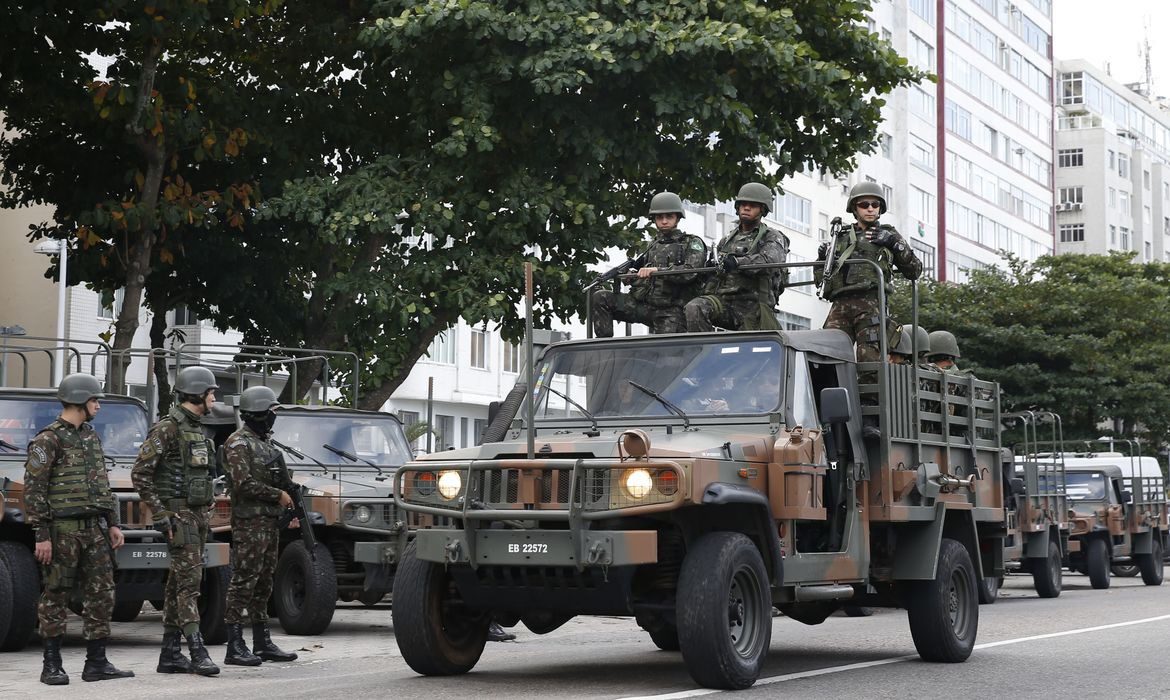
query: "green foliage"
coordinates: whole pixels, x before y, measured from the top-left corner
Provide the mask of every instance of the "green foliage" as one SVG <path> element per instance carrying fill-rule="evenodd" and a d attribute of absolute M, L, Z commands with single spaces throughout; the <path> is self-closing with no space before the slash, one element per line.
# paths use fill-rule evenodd
<path fill-rule="evenodd" d="M 1043 257 L 1030 264 L 1009 257 L 1007 270 L 980 270 L 964 285 L 931 283 L 922 288 L 919 315 L 922 325 L 931 330 L 951 330 L 959 339 L 963 367 L 974 371 L 980 378 L 999 382 L 1005 398 L 1005 410 L 1050 410 L 1062 415 L 1066 438 L 1090 439 L 1116 431 L 1100 429 L 1101 424 L 1113 421 L 1122 436 L 1140 438 L 1145 444 L 1162 445 L 1170 434 L 1170 399 L 1165 392 L 1170 376 L 1170 263 L 1133 264 L 1131 253 L 1113 253 L 1108 256 L 1067 255 Z M 905 324 L 910 318 L 908 293 L 895 296 L 895 314 Z"/>

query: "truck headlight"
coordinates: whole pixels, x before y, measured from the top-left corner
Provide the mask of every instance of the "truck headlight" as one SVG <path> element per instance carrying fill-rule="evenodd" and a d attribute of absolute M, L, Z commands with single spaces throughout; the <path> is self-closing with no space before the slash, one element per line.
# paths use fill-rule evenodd
<path fill-rule="evenodd" d="M 418 494 L 425 497 L 430 496 L 435 492 L 435 474 L 432 472 L 418 472 L 415 476 L 415 488 Z"/>
<path fill-rule="evenodd" d="M 360 523 L 365 524 L 369 522 L 372 518 L 372 511 L 367 505 L 361 505 L 356 508 L 354 512 L 355 519 Z"/>
<path fill-rule="evenodd" d="M 624 485 L 625 489 L 629 495 L 636 499 L 644 498 L 650 491 L 653 486 L 653 479 L 649 471 L 645 469 L 633 469 L 627 471 L 624 476 Z"/>
<path fill-rule="evenodd" d="M 438 489 L 440 496 L 447 500 L 453 499 L 459 494 L 462 485 L 460 473 L 456 471 L 445 471 L 439 473 L 438 480 Z"/>

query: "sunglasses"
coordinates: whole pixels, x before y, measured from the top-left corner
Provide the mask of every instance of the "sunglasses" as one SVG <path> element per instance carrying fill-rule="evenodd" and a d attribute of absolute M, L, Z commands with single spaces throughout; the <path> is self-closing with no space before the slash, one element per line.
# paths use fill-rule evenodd
<path fill-rule="evenodd" d="M 881 203 L 877 201 L 859 201 L 855 203 L 855 207 L 866 209 L 880 209 Z"/>

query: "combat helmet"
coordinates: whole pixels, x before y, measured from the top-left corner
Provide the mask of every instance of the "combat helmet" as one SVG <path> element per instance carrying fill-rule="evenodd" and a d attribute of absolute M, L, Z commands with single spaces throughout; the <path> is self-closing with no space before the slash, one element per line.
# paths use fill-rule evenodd
<path fill-rule="evenodd" d="M 920 358 L 929 355 L 930 351 L 930 334 L 926 329 L 920 326 L 905 326 L 914 333 L 917 346 L 917 351 Z"/>
<path fill-rule="evenodd" d="M 930 356 L 937 356 L 942 355 L 954 358 L 960 358 L 961 356 L 956 338 L 951 332 L 942 330 L 929 333 L 930 349 Z"/>
<path fill-rule="evenodd" d="M 239 410 L 243 413 L 264 413 L 274 407 L 279 405 L 275 392 L 270 388 L 266 386 L 254 386 L 248 388 L 241 394 L 239 406 Z"/>
<path fill-rule="evenodd" d="M 910 357 L 913 353 L 912 340 L 909 328 L 908 326 L 902 326 L 900 330 L 900 335 L 898 341 L 890 352 L 896 354 Z"/>
<path fill-rule="evenodd" d="M 856 184 L 850 189 L 847 207 L 847 213 L 854 214 L 854 201 L 861 197 L 876 197 L 880 203 L 879 215 L 887 212 L 887 204 L 884 193 L 881 186 L 874 182 L 864 181 Z"/>
<path fill-rule="evenodd" d="M 678 213 L 680 219 L 685 217 L 683 203 L 680 196 L 673 192 L 666 191 L 655 194 L 650 203 L 649 214 L 652 217 L 658 214 Z"/>
<path fill-rule="evenodd" d="M 93 398 L 105 398 L 101 384 L 95 377 L 87 374 L 75 373 L 63 378 L 57 388 L 57 398 L 63 404 L 83 405 Z"/>
<path fill-rule="evenodd" d="M 773 200 L 773 191 L 768 186 L 758 182 L 748 182 L 741 187 L 735 199 L 735 204 L 742 202 L 756 203 L 762 205 L 764 215 L 770 213 Z"/>
<path fill-rule="evenodd" d="M 219 388 L 212 372 L 207 368 L 200 366 L 191 366 L 180 370 L 176 378 L 175 389 L 180 395 L 203 396 L 207 391 Z"/>

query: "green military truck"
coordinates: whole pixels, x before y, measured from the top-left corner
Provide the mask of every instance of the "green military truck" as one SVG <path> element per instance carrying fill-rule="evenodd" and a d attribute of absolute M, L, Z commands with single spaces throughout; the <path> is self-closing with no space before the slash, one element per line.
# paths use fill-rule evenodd
<path fill-rule="evenodd" d="M 911 365 L 857 364 L 849 337 L 837 330 L 645 336 L 564 342 L 548 347 L 535 365 L 531 393 L 533 421 L 508 431 L 501 442 L 420 457 L 399 470 L 394 481 L 396 503 L 407 513 L 435 518 L 417 531 L 400 562 L 394 586 L 393 624 L 399 649 L 412 669 L 426 675 L 458 674 L 476 666 L 492 620 L 546 634 L 577 615 L 631 616 L 661 649 L 679 650 L 692 678 L 710 688 L 743 688 L 755 683 L 770 645 L 773 605 L 791 619 L 813 626 L 846 605 L 907 608 L 911 638 L 923 660 L 961 663 L 972 653 L 978 626 L 978 581 L 1002 575 L 1004 517 L 997 385 Z"/>
<path fill-rule="evenodd" d="M 1088 576 L 1093 589 L 1110 588 L 1113 566 L 1136 565 L 1145 585 L 1161 585 L 1168 532 L 1165 480 L 1156 460 L 1151 457 L 1127 456 L 1117 452 L 1097 452 L 1065 457 L 1071 526 L 1069 547 L 1065 563 L 1070 568 Z"/>
<path fill-rule="evenodd" d="M 33 557 L 34 536 L 24 519 L 23 484 L 27 445 L 35 434 L 54 420 L 60 411 L 55 389 L 5 388 L 0 388 L 0 481 L 7 481 L 0 524 L 0 560 L 6 567 L 11 589 L 10 610 L 0 610 L 0 620 L 9 617 L 8 630 L 0 635 L 0 651 L 19 651 L 29 642 L 36 624 L 36 603 L 40 592 L 39 569 Z M 140 400 L 108 393 L 102 401 L 102 409 L 92 423 L 102 440 L 111 486 L 118 500 L 125 543 L 116 553 L 114 621 L 135 620 L 146 600 L 161 601 L 168 567 L 168 549 L 161 533 L 148 527 L 152 520 L 131 484 L 130 469 L 149 428 L 146 409 Z M 205 572 L 199 601 L 204 639 L 210 643 L 221 643 L 227 639 L 222 615 L 230 575 L 228 545 L 209 542 L 205 547 Z M 217 498 L 212 524 L 222 526 L 226 523 L 227 503 Z"/>
<path fill-rule="evenodd" d="M 286 463 L 301 488 L 310 523 L 317 540 L 315 552 L 310 552 L 296 529 L 283 530 L 272 605 L 286 633 L 312 635 L 323 633 L 332 620 L 336 601 L 359 601 L 373 606 L 391 590 L 395 565 L 406 545 L 408 528 L 394 504 L 390 487 L 395 471 L 412 457 L 400 420 L 392 414 L 333 406 L 279 406 L 272 438 L 284 452 Z"/>

